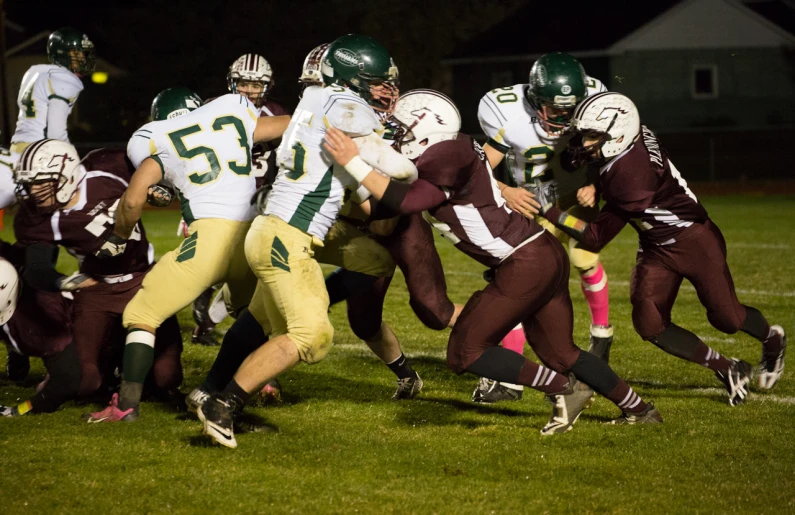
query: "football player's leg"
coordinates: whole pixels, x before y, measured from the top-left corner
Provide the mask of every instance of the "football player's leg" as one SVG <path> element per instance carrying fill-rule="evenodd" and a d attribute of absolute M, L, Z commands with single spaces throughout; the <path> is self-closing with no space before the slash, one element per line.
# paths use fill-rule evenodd
<path fill-rule="evenodd" d="M 656 259 L 643 256 L 639 260 L 632 272 L 630 295 L 633 308 L 633 324 L 641 338 L 654 344 L 666 352 L 683 359 L 711 369 L 717 373 L 725 373 L 732 365 L 732 361 L 724 357 L 708 346 L 693 333 L 671 322 L 671 311 L 682 281 L 682 276 L 658 263 Z"/>
<path fill-rule="evenodd" d="M 542 235 L 539 240 L 519 250 L 496 269 L 494 280 L 483 290 L 475 293 L 466 304 L 451 333 L 447 353 L 448 366 L 457 373 L 468 371 L 493 380 L 529 386 L 549 394 L 561 393 L 569 387 L 569 380 L 566 376 L 532 362 L 512 351 L 499 347 L 500 340 L 518 323 L 542 307 L 557 290 L 558 283 L 568 281 L 568 260 L 559 244 L 550 235 Z"/>
<path fill-rule="evenodd" d="M 76 397 L 80 386 L 80 364 L 74 344 L 69 343 L 65 348 L 42 357 L 48 377 L 43 387 L 34 396 L 22 403 L 10 409 L 4 416 L 16 416 L 28 413 L 50 413 L 55 411 L 64 403 Z M 0 412 L 4 411 L 0 406 Z"/>
<path fill-rule="evenodd" d="M 170 391 L 178 388 L 183 381 L 183 370 L 181 362 L 181 355 L 183 348 L 181 333 L 176 315 L 166 319 L 156 332 L 155 356 L 151 373 L 155 387 L 164 392 Z"/>
<path fill-rule="evenodd" d="M 109 354 L 103 351 L 107 345 L 111 345 L 113 340 L 112 335 L 114 327 L 120 323 L 119 315 L 106 310 L 102 303 L 109 296 L 96 294 L 87 290 L 75 294 L 72 313 L 72 330 L 75 346 L 81 369 L 81 382 L 79 390 L 79 396 L 88 396 L 97 391 L 103 383 L 103 370 L 107 370 L 100 361 L 100 356 Z M 93 288 L 105 288 L 105 285 L 98 285 Z"/>
<path fill-rule="evenodd" d="M 241 254 L 248 224 L 218 219 L 201 219 L 190 224 L 191 235 L 183 241 L 179 248 L 164 255 L 147 274 L 140 289 L 124 311 L 124 325 L 128 331 L 125 345 L 122 388 L 120 392 L 119 407 L 122 411 L 136 407 L 139 403 L 144 381 L 152 366 L 154 357 L 155 331 L 164 321 L 189 304 L 211 285 L 227 280 L 231 261 Z"/>
<path fill-rule="evenodd" d="M 776 383 L 783 371 L 786 346 L 786 337 L 782 326 L 771 326 L 761 312 L 753 307 L 742 305 L 738 300 L 731 273 L 726 258 L 726 245 L 722 234 L 717 226 L 710 222 L 705 225 L 706 233 L 696 241 L 702 254 L 702 259 L 689 259 L 689 255 L 683 257 L 683 266 L 687 267 L 687 277 L 695 286 L 700 302 L 705 306 L 710 323 L 716 328 L 728 334 L 733 334 L 740 330 L 762 342 L 762 355 L 758 369 L 760 388 L 769 389 Z"/>
<path fill-rule="evenodd" d="M 453 326 L 458 315 L 463 307 L 452 303 L 447 295 L 446 283 L 441 261 L 435 246 L 432 229 L 419 213 L 401 217 L 394 231 L 388 236 L 377 238 L 389 251 L 393 259 L 404 275 L 410 298 L 409 302 L 414 312 L 423 324 L 434 330 L 440 330 Z"/>

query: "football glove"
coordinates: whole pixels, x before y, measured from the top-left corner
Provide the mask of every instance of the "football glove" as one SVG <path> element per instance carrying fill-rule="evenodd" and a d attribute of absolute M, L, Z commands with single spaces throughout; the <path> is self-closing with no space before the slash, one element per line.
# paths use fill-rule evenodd
<path fill-rule="evenodd" d="M 167 181 L 164 180 L 156 184 L 150 186 L 147 193 L 147 203 L 155 207 L 167 207 L 173 200 L 176 195 L 176 192 L 173 185 Z"/>
<path fill-rule="evenodd" d="M 539 212 L 542 216 L 552 207 L 557 203 L 557 189 L 555 181 L 550 181 L 542 182 L 539 178 L 535 178 L 532 183 L 528 183 L 524 185 L 524 188 L 533 194 L 540 207 Z"/>
<path fill-rule="evenodd" d="M 93 254 L 100 259 L 115 257 L 123 254 L 126 249 L 127 239 L 121 237 L 115 234 L 114 231 L 115 225 L 111 225 L 105 232 L 103 236 L 103 243 L 99 249 Z"/>
<path fill-rule="evenodd" d="M 88 274 L 76 273 L 69 276 L 65 276 L 61 277 L 58 281 L 58 286 L 61 291 L 74 291 L 78 289 L 80 284 L 81 284 L 91 277 Z"/>

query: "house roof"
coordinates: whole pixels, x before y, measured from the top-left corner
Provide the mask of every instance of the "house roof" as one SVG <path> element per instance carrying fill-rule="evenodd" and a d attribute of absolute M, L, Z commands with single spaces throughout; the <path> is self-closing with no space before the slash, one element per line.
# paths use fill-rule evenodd
<path fill-rule="evenodd" d="M 579 57 L 614 54 L 632 50 L 700 48 L 795 46 L 795 2 L 788 0 L 659 0 L 652 2 L 626 2 L 614 0 L 578 4 L 576 12 L 563 23 L 557 24 L 543 21 L 561 19 L 554 3 L 527 3 L 495 26 L 462 45 L 444 61 L 449 64 L 461 64 L 473 62 L 522 61 L 533 60 L 542 54 L 553 51 L 564 51 Z"/>
<path fill-rule="evenodd" d="M 619 40 L 655 18 L 681 0 L 657 0 L 651 2 L 616 0 L 602 0 L 598 2 L 583 2 L 564 7 L 556 2 L 531 2 L 518 9 L 501 22 L 460 46 L 447 58 L 448 62 L 500 56 L 535 56 L 552 51 L 575 53 L 592 52 L 606 49 Z M 565 9 L 576 9 L 576 14 L 566 14 Z"/>

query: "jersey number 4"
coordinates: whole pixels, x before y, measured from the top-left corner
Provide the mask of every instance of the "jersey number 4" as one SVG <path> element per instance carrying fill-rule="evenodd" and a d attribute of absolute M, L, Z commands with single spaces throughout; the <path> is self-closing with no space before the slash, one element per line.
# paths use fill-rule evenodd
<path fill-rule="evenodd" d="M 188 127 L 169 133 L 168 135 L 179 157 L 188 160 L 204 155 L 211 169 L 201 173 L 195 172 L 188 175 L 188 179 L 194 184 L 203 185 L 215 181 L 223 170 L 216 153 L 212 148 L 202 145 L 191 148 L 187 148 L 183 139 L 188 136 L 202 132 L 203 128 L 197 123 Z M 243 122 L 237 116 L 225 115 L 215 119 L 211 125 L 214 132 L 222 131 L 228 125 L 232 125 L 238 133 L 240 147 L 246 150 L 246 162 L 242 165 L 235 161 L 229 161 L 225 164 L 229 170 L 238 175 L 248 176 L 251 172 L 251 157 L 250 146 Z"/>
<path fill-rule="evenodd" d="M 31 79 L 26 86 L 20 93 L 19 100 L 20 103 L 24 108 L 26 118 L 36 118 L 35 100 L 33 98 L 33 90 L 39 74 L 37 72 Z"/>

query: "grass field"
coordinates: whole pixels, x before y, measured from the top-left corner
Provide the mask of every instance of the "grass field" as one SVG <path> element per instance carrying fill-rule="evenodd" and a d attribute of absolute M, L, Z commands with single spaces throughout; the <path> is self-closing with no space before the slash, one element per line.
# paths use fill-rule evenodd
<path fill-rule="evenodd" d="M 200 434 L 200 423 L 163 405 L 144 404 L 139 423 L 86 425 L 79 418 L 90 406 L 68 405 L 56 414 L 0 420 L 0 513 L 90 512 L 97 513 L 470 513 L 609 512 L 632 513 L 795 513 L 795 388 L 792 363 L 772 393 L 754 393 L 747 404 L 731 409 L 719 382 L 707 369 L 675 359 L 636 337 L 631 324 L 628 282 L 637 244 L 635 233 L 627 228 L 602 254 L 611 284 L 611 316 L 617 333 L 611 356 L 613 367 L 643 396 L 654 401 L 666 421 L 657 427 L 616 427 L 603 425 L 619 411 L 600 397 L 570 433 L 548 438 L 538 434 L 551 412 L 539 393 L 526 389 L 523 401 L 483 407 L 469 402 L 477 378 L 452 374 L 444 365 L 447 332 L 427 331 L 409 310 L 403 278 L 393 281 L 385 314 L 426 385 L 418 400 L 393 403 L 394 377 L 350 332 L 342 305 L 332 309 L 336 345 L 324 362 L 313 366 L 301 365 L 281 377 L 286 399 L 282 406 L 253 410 L 280 429 L 277 434 L 239 435 L 237 450 L 213 447 Z M 741 301 L 759 308 L 769 319 L 795 334 L 795 275 L 791 258 L 795 245 L 795 198 L 769 197 L 709 197 L 702 200 L 728 239 L 730 263 Z M 760 345 L 745 334 L 725 335 L 711 328 L 692 288 L 685 282 L 674 310 L 674 321 L 698 334 L 723 354 L 758 363 Z M 445 265 L 451 298 L 458 303 L 483 286 L 481 266 L 441 240 L 438 244 Z M 159 254 L 176 246 L 177 212 L 147 212 L 144 221 Z M 185 339 L 183 392 L 197 386 L 217 350 L 193 345 Z M 26 398 L 44 370 L 35 359 L 25 387 L 13 384 L 0 372 L 0 405 Z M 578 285 L 572 281 L 576 343 L 587 346 L 589 315 Z M 193 324 L 188 309 L 178 315 L 186 336 Z M 2 238 L 11 239 L 8 216 Z"/>

